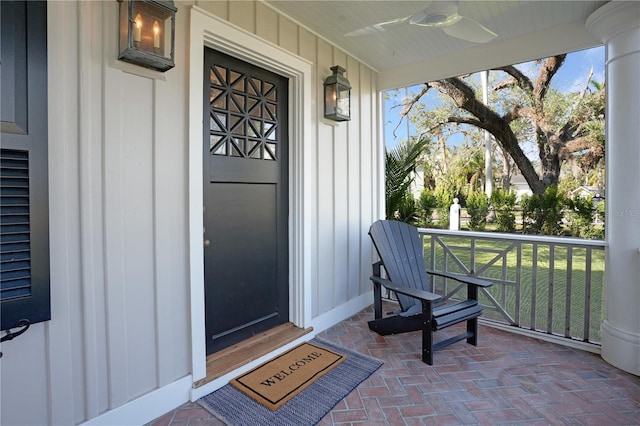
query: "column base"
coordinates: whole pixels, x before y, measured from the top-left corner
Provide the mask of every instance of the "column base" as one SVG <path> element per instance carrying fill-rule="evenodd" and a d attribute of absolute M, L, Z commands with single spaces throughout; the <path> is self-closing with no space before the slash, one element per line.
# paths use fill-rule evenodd
<path fill-rule="evenodd" d="M 637 376 L 640 376 L 640 332 L 636 331 L 625 330 L 618 328 L 606 320 L 602 323 L 602 344 L 601 355 L 604 360 L 614 366 Z"/>

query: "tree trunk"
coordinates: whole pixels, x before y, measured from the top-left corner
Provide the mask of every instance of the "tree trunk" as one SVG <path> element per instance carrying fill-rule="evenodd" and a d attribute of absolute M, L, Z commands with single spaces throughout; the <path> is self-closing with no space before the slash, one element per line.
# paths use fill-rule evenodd
<path fill-rule="evenodd" d="M 507 156 L 505 152 L 502 152 L 502 185 L 503 191 L 510 191 L 511 171 L 511 165 L 509 161 L 509 157 Z"/>
<path fill-rule="evenodd" d="M 445 138 L 441 135 L 439 138 L 439 142 L 441 146 L 443 163 L 443 173 L 445 176 L 448 172 L 447 169 L 447 154 L 446 156 L 447 151 Z"/>

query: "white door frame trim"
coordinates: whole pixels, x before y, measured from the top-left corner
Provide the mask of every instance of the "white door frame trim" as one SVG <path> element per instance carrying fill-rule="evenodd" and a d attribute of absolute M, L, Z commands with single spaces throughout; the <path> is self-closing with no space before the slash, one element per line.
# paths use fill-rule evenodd
<path fill-rule="evenodd" d="M 289 303 L 290 321 L 300 328 L 307 328 L 311 322 L 311 288 L 309 223 L 311 190 L 309 177 L 305 175 L 305 170 L 310 170 L 311 150 L 306 148 L 311 140 L 311 120 L 312 106 L 311 63 L 224 20 L 193 5 L 190 9 L 189 80 L 189 122 L 188 153 L 189 180 L 188 184 L 189 240 L 189 275 L 192 353 L 192 376 L 194 383 L 206 376 L 206 361 L 203 242 L 203 169 L 202 146 L 203 125 L 202 110 L 204 47 L 210 47 L 289 78 Z"/>

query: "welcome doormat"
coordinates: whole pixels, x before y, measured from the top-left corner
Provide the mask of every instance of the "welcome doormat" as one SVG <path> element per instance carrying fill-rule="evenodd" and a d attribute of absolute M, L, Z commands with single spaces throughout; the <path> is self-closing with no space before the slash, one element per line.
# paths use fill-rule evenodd
<path fill-rule="evenodd" d="M 302 354 L 306 356 L 305 365 L 309 366 L 326 356 L 325 365 L 334 364 L 332 368 L 328 368 L 324 374 L 318 376 L 294 395 L 281 403 L 279 408 L 272 410 L 240 390 L 234 385 L 229 384 L 200 399 L 198 403 L 228 425 L 233 426 L 253 425 L 258 426 L 310 426 L 316 424 L 339 402 L 380 367 L 384 363 L 374 358 L 313 338 L 307 345 L 300 345 L 283 355 L 298 355 Z M 295 376 L 304 366 L 295 364 L 296 357 L 288 357 L 289 361 L 282 363 L 285 359 L 280 355 L 281 367 L 264 380 L 271 382 L 284 381 Z M 319 356 L 313 355 L 313 360 L 305 350 L 293 352 L 300 348 L 309 349 L 313 352 L 323 353 Z M 241 380 L 250 373 L 260 369 L 262 365 L 252 371 L 237 378 Z M 336 360 L 336 354 L 343 357 L 341 363 Z M 274 375 L 279 375 L 283 380 L 277 379 Z M 318 348 L 322 348 L 326 352 L 319 352 Z M 294 366 L 293 372 L 288 368 Z M 303 358 L 297 358 L 298 362 Z"/>
<path fill-rule="evenodd" d="M 244 374 L 234 379 L 230 383 L 234 386 L 271 410 L 275 410 L 279 407 L 322 376 L 345 360 L 346 356 L 321 346 L 306 342 L 299 345 Z"/>

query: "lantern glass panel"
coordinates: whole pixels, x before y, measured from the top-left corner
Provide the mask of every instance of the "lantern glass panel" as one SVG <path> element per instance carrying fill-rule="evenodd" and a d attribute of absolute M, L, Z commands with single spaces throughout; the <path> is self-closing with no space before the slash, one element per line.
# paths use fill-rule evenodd
<path fill-rule="evenodd" d="M 166 58 L 170 58 L 171 50 L 171 19 L 172 15 L 170 11 L 149 3 L 134 0 L 132 16 L 134 21 L 132 29 L 133 33 L 133 44 L 135 48 L 162 56 Z"/>
<path fill-rule="evenodd" d="M 339 92 L 338 91 L 337 108 L 337 114 L 348 117 L 350 116 L 350 90 L 338 86 Z"/>
<path fill-rule="evenodd" d="M 325 86 L 325 116 L 334 115 L 336 112 L 337 97 L 336 92 L 336 85 L 335 84 L 331 85 Z"/>

